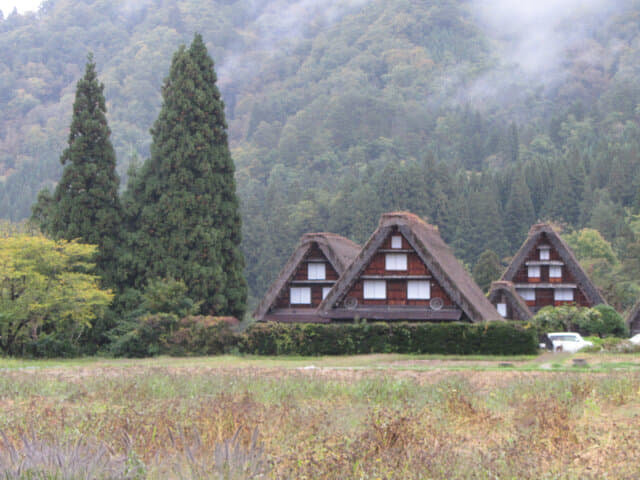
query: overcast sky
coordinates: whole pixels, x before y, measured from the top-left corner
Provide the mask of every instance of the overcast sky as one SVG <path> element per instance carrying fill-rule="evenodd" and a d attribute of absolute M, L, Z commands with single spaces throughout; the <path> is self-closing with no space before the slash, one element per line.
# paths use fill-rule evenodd
<path fill-rule="evenodd" d="M 37 11 L 38 8 L 42 0 L 0 0 L 0 8 L 6 17 L 13 11 L 14 7 L 17 7 L 19 13 L 23 13 L 26 11 Z"/>

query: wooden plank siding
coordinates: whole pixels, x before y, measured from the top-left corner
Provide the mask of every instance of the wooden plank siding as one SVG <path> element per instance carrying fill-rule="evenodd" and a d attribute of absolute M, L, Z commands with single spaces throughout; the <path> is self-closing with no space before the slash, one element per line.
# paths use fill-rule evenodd
<path fill-rule="evenodd" d="M 293 280 L 300 281 L 308 280 L 308 271 L 307 267 L 309 262 L 318 263 L 318 261 L 325 263 L 326 279 L 328 281 L 335 282 L 338 278 L 338 274 L 332 266 L 320 248 L 315 243 L 309 250 L 309 251 L 303 260 L 299 265 L 293 277 Z"/>
<path fill-rule="evenodd" d="M 535 288 L 536 296 L 536 301 L 526 301 L 527 304 L 534 313 L 546 306 L 557 306 L 569 304 L 575 304 L 581 306 L 591 306 L 575 277 L 570 272 L 559 253 L 552 245 L 551 241 L 547 238 L 547 234 L 543 233 L 538 240 L 533 248 L 527 254 L 524 261 L 519 267 L 514 277 L 513 282 L 518 288 L 522 288 L 524 284 L 551 284 L 555 283 L 564 284 L 576 284 L 577 288 L 574 291 L 574 301 L 554 301 L 554 288 Z M 549 261 L 556 262 L 562 262 L 562 278 L 550 278 L 549 273 L 550 265 L 540 265 L 540 278 L 529 278 L 527 262 L 545 262 L 540 260 L 539 247 L 545 245 L 550 247 L 549 254 Z"/>
<path fill-rule="evenodd" d="M 347 296 L 356 299 L 358 305 L 367 306 L 419 306 L 428 307 L 432 298 L 441 298 L 443 302 L 443 308 L 455 307 L 455 304 L 439 283 L 432 277 L 430 271 L 409 243 L 397 230 L 393 230 L 384 241 L 379 249 L 374 255 L 370 263 L 366 266 L 359 279 L 354 283 Z M 416 276 L 418 279 L 430 281 L 430 299 L 420 300 L 407 300 L 407 281 Z M 386 281 L 387 299 L 364 299 L 364 280 L 362 276 Z M 386 270 L 386 254 L 395 252 L 407 254 L 407 270 L 402 271 L 396 270 Z M 391 240 L 392 236 L 402 236 L 402 249 L 391 249 Z"/>
<path fill-rule="evenodd" d="M 292 278 L 280 292 L 275 303 L 275 308 L 280 309 L 295 308 L 296 310 L 305 309 L 314 309 L 318 307 L 322 301 L 322 292 L 324 287 L 331 287 L 337 280 L 339 276 L 337 272 L 333 267 L 317 244 L 314 244 L 309 250 L 302 261 L 298 265 Z M 291 287 L 311 287 L 311 304 L 291 304 L 290 291 Z M 308 277 L 308 263 L 324 263 L 326 276 L 324 280 L 313 280 L 311 284 Z"/>

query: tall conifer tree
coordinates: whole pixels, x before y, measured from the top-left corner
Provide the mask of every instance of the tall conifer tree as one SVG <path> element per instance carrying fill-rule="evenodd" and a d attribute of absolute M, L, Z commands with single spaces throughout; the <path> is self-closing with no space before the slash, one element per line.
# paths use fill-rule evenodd
<path fill-rule="evenodd" d="M 121 223 L 123 219 L 121 206 L 118 194 L 119 180 L 116 170 L 116 155 L 110 139 L 110 130 L 107 123 L 105 99 L 103 93 L 104 85 L 98 81 L 93 57 L 90 53 L 86 66 L 85 75 L 77 84 L 73 113 L 67 147 L 62 154 L 60 160 L 65 167 L 61 179 L 52 195 L 47 191 L 42 191 L 34 208 L 32 219 L 39 223 L 43 232 L 56 239 L 79 239 L 83 242 L 98 245 L 99 249 L 96 259 L 97 272 L 106 286 L 112 287 L 117 284 L 115 250 L 119 244 Z"/>
<path fill-rule="evenodd" d="M 510 250 L 513 254 L 526 238 L 529 230 L 535 219 L 534 209 L 529 189 L 522 175 L 515 173 L 514 178 L 506 205 L 504 215 L 504 230 L 509 245 Z"/>
<path fill-rule="evenodd" d="M 241 223 L 234 177 L 234 166 L 229 152 L 223 103 L 217 87 L 213 61 L 209 56 L 201 36 L 197 33 L 189 49 L 182 47 L 174 55 L 169 75 L 163 87 L 163 105 L 152 130 L 151 154 L 127 191 L 132 250 L 133 284 L 140 289 L 153 278 L 171 277 L 185 281 L 192 299 L 202 303 L 202 313 L 242 317 L 245 310 L 247 287 L 243 274 L 244 260 L 240 249 Z"/>

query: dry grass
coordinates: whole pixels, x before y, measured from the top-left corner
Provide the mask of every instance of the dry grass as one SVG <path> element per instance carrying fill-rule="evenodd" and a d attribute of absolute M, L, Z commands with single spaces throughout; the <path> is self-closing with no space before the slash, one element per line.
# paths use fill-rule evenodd
<path fill-rule="evenodd" d="M 492 360 L 467 361 L 468 369 L 446 368 L 436 359 L 430 365 L 393 357 L 382 370 L 383 356 L 365 360 L 358 368 L 308 368 L 272 363 L 262 369 L 258 362 L 230 361 L 212 365 L 210 359 L 170 362 L 91 363 L 2 371 L 0 380 L 0 478 L 109 478 L 244 479 L 248 478 L 307 479 L 480 479 L 509 478 L 562 479 L 639 478 L 634 446 L 640 444 L 640 370 L 634 368 L 594 371 L 564 368 L 560 370 L 498 369 Z M 349 358 L 345 363 L 352 367 L 358 362 Z M 636 357 L 625 357 L 623 361 L 634 363 Z"/>

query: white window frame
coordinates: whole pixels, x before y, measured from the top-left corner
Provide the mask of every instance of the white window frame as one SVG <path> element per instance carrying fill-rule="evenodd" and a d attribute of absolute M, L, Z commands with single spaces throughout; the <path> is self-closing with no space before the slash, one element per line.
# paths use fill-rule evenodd
<path fill-rule="evenodd" d="M 573 302 L 575 298 L 574 288 L 558 288 L 554 290 L 554 301 L 564 301 Z"/>
<path fill-rule="evenodd" d="M 401 249 L 402 247 L 402 236 L 398 235 L 395 235 L 391 236 L 391 248 L 394 249 Z"/>
<path fill-rule="evenodd" d="M 559 279 L 562 278 L 562 266 L 552 265 L 550 266 L 549 267 L 549 278 Z"/>
<path fill-rule="evenodd" d="M 385 256 L 385 269 L 388 271 L 404 271 L 408 270 L 408 259 L 406 253 L 387 253 Z"/>
<path fill-rule="evenodd" d="M 311 287 L 290 287 L 290 303 L 293 305 L 311 305 Z"/>
<path fill-rule="evenodd" d="M 498 303 L 496 306 L 496 308 L 499 314 L 504 318 L 506 318 L 507 314 L 507 304 L 505 303 Z"/>
<path fill-rule="evenodd" d="M 326 280 L 326 267 L 325 263 L 315 263 L 311 262 L 313 263 L 308 263 L 307 273 L 308 277 L 308 280 Z"/>
<path fill-rule="evenodd" d="M 431 298 L 430 285 L 430 281 L 426 280 L 407 280 L 407 300 L 427 300 Z"/>
<path fill-rule="evenodd" d="M 540 248 L 539 251 L 539 259 L 542 260 L 550 260 L 550 248 Z"/>
<path fill-rule="evenodd" d="M 527 268 L 527 272 L 528 278 L 541 278 L 541 269 L 539 265 L 529 265 Z"/>
<path fill-rule="evenodd" d="M 326 298 L 332 287 L 322 287 L 322 299 L 324 300 Z"/>
<path fill-rule="evenodd" d="M 378 300 L 387 298 L 386 289 L 386 280 L 364 280 L 363 285 L 363 298 L 367 300 Z"/>
<path fill-rule="evenodd" d="M 534 288 L 524 288 L 520 289 L 517 289 L 517 293 L 526 301 L 535 301 L 536 299 L 536 292 Z"/>

